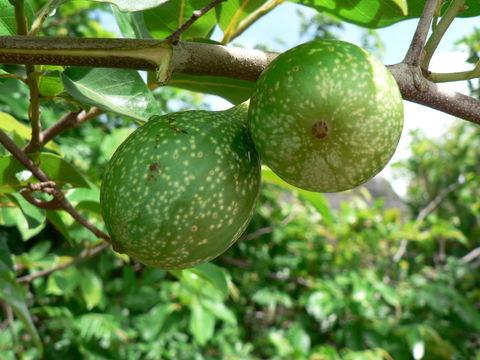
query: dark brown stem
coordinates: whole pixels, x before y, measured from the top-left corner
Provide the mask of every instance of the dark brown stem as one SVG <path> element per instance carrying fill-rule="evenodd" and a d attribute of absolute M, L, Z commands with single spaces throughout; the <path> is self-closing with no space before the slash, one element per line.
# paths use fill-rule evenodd
<path fill-rule="evenodd" d="M 203 8 L 199 10 L 195 10 L 189 19 L 184 23 L 173 33 L 166 38 L 170 41 L 174 44 L 177 44 L 180 39 L 183 32 L 184 32 L 198 20 L 202 16 L 222 2 L 226 1 L 228 0 L 212 0 L 208 5 Z"/>
<path fill-rule="evenodd" d="M 80 263 L 100 254 L 111 245 L 106 242 L 93 248 L 88 248 L 82 251 L 80 255 L 69 261 L 48 269 L 35 273 L 17 278 L 17 283 L 27 283 L 32 281 L 35 279 L 46 276 L 56 271 L 61 270 Z"/>
<path fill-rule="evenodd" d="M 42 182 L 51 182 L 48 176 L 30 159 L 27 156 L 8 136 L 4 131 L 0 129 L 0 143 L 27 169 L 31 171 L 34 176 Z M 63 210 L 67 211 L 72 217 L 98 237 L 104 239 L 109 242 L 111 241 L 110 237 L 97 228 L 77 212 L 76 210 L 64 196 L 62 192 L 56 187 L 54 187 L 55 191 L 52 194 Z"/>
<path fill-rule="evenodd" d="M 403 62 L 409 65 L 414 66 L 418 66 L 421 64 L 423 55 L 422 53 L 426 42 L 429 31 L 434 15 L 438 0 L 427 0 L 424 7 L 423 12 L 420 18 L 409 48 Z"/>

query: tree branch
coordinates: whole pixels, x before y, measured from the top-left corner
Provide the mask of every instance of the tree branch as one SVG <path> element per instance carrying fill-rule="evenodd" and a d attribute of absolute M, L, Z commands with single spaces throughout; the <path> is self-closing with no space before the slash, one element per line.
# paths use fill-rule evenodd
<path fill-rule="evenodd" d="M 164 41 L 147 39 L 112 39 L 10 36 L 0 36 L 0 63 L 22 63 L 114 67 L 155 70 L 165 56 L 169 56 L 168 50 L 171 46 Z M 255 81 L 263 70 L 278 54 L 257 50 L 181 41 L 173 48 L 173 54 L 170 70 L 174 73 L 215 76 Z M 404 99 L 421 104 L 480 125 L 480 100 L 459 93 L 443 91 L 434 83 L 426 79 L 419 68 L 403 63 L 387 66 L 397 81 Z"/>
<path fill-rule="evenodd" d="M 424 7 L 423 12 L 420 18 L 409 48 L 403 62 L 409 65 L 414 66 L 419 66 L 422 61 L 423 50 L 434 15 L 437 4 L 439 0 L 427 0 Z"/>
<path fill-rule="evenodd" d="M 93 257 L 98 255 L 109 247 L 110 245 L 109 243 L 105 242 L 93 248 L 88 248 L 83 250 L 80 255 L 67 262 L 58 265 L 51 268 L 40 271 L 36 273 L 24 276 L 17 278 L 17 283 L 24 283 L 33 281 L 35 279 L 42 277 L 47 276 L 56 271 L 64 269 L 71 266 L 76 265 Z"/>
<path fill-rule="evenodd" d="M 31 171 L 34 176 L 42 182 L 52 182 L 46 174 L 30 159 L 27 156 L 8 136 L 4 131 L 0 129 L 0 143 L 27 169 Z M 64 196 L 60 189 L 55 186 L 52 194 L 61 207 L 63 209 L 69 213 L 72 217 L 98 237 L 104 239 L 109 242 L 111 241 L 109 236 L 97 228 L 81 215 Z"/>
<path fill-rule="evenodd" d="M 43 147 L 47 143 L 55 137 L 61 133 L 69 129 L 77 127 L 86 122 L 96 117 L 105 112 L 105 111 L 100 109 L 96 107 L 93 107 L 88 111 L 83 110 L 74 112 L 70 112 L 66 114 L 50 127 L 41 133 L 40 132 L 39 142 L 35 145 L 31 142 L 28 143 L 24 149 L 25 153 L 29 153 L 37 151 Z"/>

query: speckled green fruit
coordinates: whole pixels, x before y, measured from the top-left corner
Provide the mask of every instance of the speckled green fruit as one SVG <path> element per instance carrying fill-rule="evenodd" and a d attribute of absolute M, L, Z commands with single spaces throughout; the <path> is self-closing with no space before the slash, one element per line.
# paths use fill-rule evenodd
<path fill-rule="evenodd" d="M 253 214 L 260 187 L 260 162 L 246 127 L 247 105 L 240 105 L 226 111 L 187 111 L 154 117 L 136 130 L 122 143 L 112 157 L 106 169 L 101 189 L 101 203 L 102 213 L 115 250 L 128 254 L 138 261 L 148 265 L 164 269 L 179 269 L 191 267 L 209 261 L 227 250 L 245 230 Z"/>
<path fill-rule="evenodd" d="M 303 189 L 321 192 L 337 192 L 354 188 L 370 179 L 383 169 L 391 158 L 398 144 L 403 126 L 403 107 L 402 98 L 395 80 L 386 67 L 360 47 L 342 41 L 320 40 L 300 45 L 278 56 L 265 70 L 258 79 L 250 104 L 249 125 L 253 140 L 262 160 L 279 176 L 289 183 Z"/>

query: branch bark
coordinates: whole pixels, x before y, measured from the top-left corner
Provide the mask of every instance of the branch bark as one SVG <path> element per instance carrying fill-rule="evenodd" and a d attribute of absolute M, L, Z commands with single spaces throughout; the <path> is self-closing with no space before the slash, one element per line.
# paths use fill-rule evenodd
<path fill-rule="evenodd" d="M 0 36 L 0 63 L 40 64 L 129 68 L 147 70 L 155 70 L 171 57 L 170 72 L 195 75 L 215 76 L 255 81 L 263 70 L 279 54 L 257 50 L 181 41 L 174 46 L 163 40 L 140 39 L 107 39 L 17 36 Z M 397 82 L 404 99 L 421 104 L 480 125 L 480 100 L 458 93 L 441 90 L 436 84 L 426 79 L 419 67 L 402 63 L 388 66 Z"/>

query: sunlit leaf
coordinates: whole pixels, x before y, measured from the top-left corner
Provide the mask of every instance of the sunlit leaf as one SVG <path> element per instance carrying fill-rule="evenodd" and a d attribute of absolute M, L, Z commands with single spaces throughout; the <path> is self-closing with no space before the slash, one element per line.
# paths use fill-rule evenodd
<path fill-rule="evenodd" d="M 139 11 L 155 7 L 170 0 L 138 0 L 134 1 L 128 0 L 89 0 L 92 1 L 108 3 L 115 5 L 122 11 L 129 12 L 135 11 Z"/>
<path fill-rule="evenodd" d="M 120 69 L 90 68 L 77 67 L 68 69 L 62 73 L 62 80 L 66 90 L 78 101 L 94 106 L 122 115 L 145 121 L 151 116 L 160 113 L 159 107 L 151 92 L 146 85 L 137 71 Z"/>
<path fill-rule="evenodd" d="M 191 313 L 189 320 L 189 328 L 195 339 L 199 344 L 204 345 L 213 335 L 214 328 L 215 324 L 215 317 L 207 310 L 203 307 L 199 301 L 193 301 L 190 306 Z"/>
<path fill-rule="evenodd" d="M 14 132 L 22 138 L 29 140 L 31 137 L 31 128 L 18 121 L 11 115 L 0 111 L 0 129 L 1 129 L 7 132 Z M 47 148 L 55 151 L 60 152 L 58 145 L 51 141 L 44 146 Z"/>
<path fill-rule="evenodd" d="M 17 31 L 16 30 L 16 25 L 14 7 L 10 4 L 9 0 L 0 0 L 0 36 L 5 35 L 16 35 Z M 30 2 L 25 2 L 25 13 L 29 22 L 31 20 L 33 16 L 33 11 Z"/>
<path fill-rule="evenodd" d="M 190 18 L 194 11 L 202 8 L 209 4 L 212 0 L 193 0 L 189 1 L 181 0 L 170 0 L 162 5 L 144 12 L 145 25 L 154 38 L 165 38 L 170 35 L 182 25 L 186 21 Z M 183 39 L 207 37 L 214 27 L 216 23 L 215 11 L 210 11 L 200 18 L 181 35 Z"/>
<path fill-rule="evenodd" d="M 145 25 L 144 21 L 143 12 L 123 12 L 119 10 L 116 6 L 112 6 L 112 11 L 120 31 L 124 38 L 152 38 L 148 31 Z"/>

